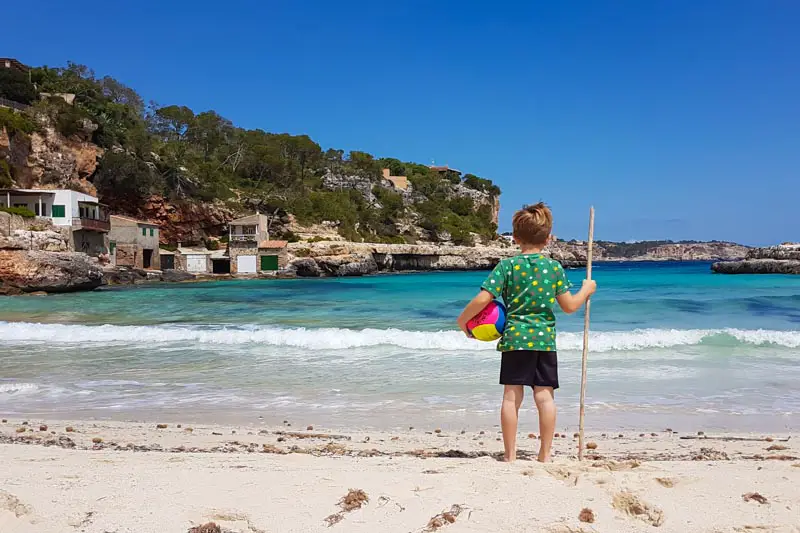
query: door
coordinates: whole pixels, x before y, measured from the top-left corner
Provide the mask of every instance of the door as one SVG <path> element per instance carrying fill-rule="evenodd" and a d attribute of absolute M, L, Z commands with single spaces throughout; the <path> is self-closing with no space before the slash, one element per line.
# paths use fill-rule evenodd
<path fill-rule="evenodd" d="M 237 272 L 243 274 L 253 274 L 257 272 L 256 265 L 257 267 L 256 256 L 254 255 L 242 255 L 237 257 Z"/>
<path fill-rule="evenodd" d="M 160 264 L 162 270 L 171 270 L 175 268 L 174 263 L 174 255 L 160 255 Z"/>
<path fill-rule="evenodd" d="M 143 249 L 143 268 L 146 269 L 150 269 L 152 266 L 152 262 L 153 250 L 151 249 Z"/>
<path fill-rule="evenodd" d="M 207 270 L 206 263 L 206 255 L 187 255 L 187 270 L 190 272 L 204 272 Z"/>
<path fill-rule="evenodd" d="M 279 270 L 278 256 L 272 255 L 263 255 L 260 257 L 261 261 L 261 271 L 274 271 Z"/>

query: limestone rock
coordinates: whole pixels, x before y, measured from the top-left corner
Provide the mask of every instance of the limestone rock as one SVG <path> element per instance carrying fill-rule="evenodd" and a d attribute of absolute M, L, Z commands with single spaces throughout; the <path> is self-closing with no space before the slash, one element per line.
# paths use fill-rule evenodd
<path fill-rule="evenodd" d="M 97 195 L 94 187 L 88 179 L 95 171 L 98 159 L 104 153 L 101 148 L 90 142 L 91 133 L 97 126 L 88 121 L 84 126 L 83 131 L 69 138 L 63 136 L 44 118 L 40 118 L 42 129 L 28 136 L 19 134 L 11 136 L 6 135 L 1 139 L 0 149 L 14 169 L 16 185 L 23 188 L 74 188 L 88 194 Z"/>
<path fill-rule="evenodd" d="M 168 269 L 170 270 L 164 270 L 161 275 L 161 280 L 165 282 L 182 282 L 194 280 L 195 276 L 192 274 L 184 271 L 176 270 Z"/>
<path fill-rule="evenodd" d="M 51 252 L 26 250 L 0 250 L 0 285 L 5 286 L 11 290 L 20 290 L 26 292 L 42 291 L 51 292 L 64 292 L 94 289 L 102 285 L 104 281 L 102 269 L 85 254 L 79 253 Z"/>
<path fill-rule="evenodd" d="M 711 269 L 715 272 L 725 274 L 800 274 L 800 260 L 757 259 L 747 259 L 742 261 L 729 261 L 714 263 Z"/>
<path fill-rule="evenodd" d="M 744 261 L 725 261 L 712 264 L 712 271 L 725 274 L 800 274 L 800 244 L 787 243 L 779 246 L 749 249 Z"/>

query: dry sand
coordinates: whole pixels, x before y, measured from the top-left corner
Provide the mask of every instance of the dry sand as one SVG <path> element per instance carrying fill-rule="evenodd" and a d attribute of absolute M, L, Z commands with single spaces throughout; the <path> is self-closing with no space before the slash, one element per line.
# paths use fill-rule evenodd
<path fill-rule="evenodd" d="M 54 532 L 121 533 L 180 533 L 213 520 L 223 531 L 279 533 L 324 531 L 409 533 L 426 531 L 463 532 L 784 532 L 800 533 L 800 450 L 789 435 L 749 436 L 740 441 L 721 440 L 722 434 L 690 439 L 671 432 L 588 435 L 597 446 L 581 464 L 575 459 L 576 443 L 572 434 L 556 440 L 556 461 L 548 466 L 524 459 L 509 465 L 495 460 L 502 447 L 496 427 L 480 432 L 435 433 L 435 428 L 392 433 L 330 432 L 325 429 L 203 426 L 157 428 L 155 423 L 77 422 L 71 423 L 14 420 L 0 424 L 0 533 Z M 522 457 L 535 455 L 537 441 L 520 434 Z M 363 491 L 343 501 L 350 488 Z"/>

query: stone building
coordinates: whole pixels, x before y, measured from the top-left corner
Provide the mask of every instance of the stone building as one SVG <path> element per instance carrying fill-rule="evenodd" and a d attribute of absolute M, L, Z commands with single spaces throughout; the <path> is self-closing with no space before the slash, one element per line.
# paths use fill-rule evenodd
<path fill-rule="evenodd" d="M 266 271 L 276 271 L 286 267 L 288 262 L 287 241 L 269 240 L 269 218 L 262 214 L 257 214 L 230 221 L 229 228 L 228 257 L 230 258 L 230 270 L 231 274 L 252 275 Z"/>
<path fill-rule="evenodd" d="M 111 263 L 118 266 L 126 266 L 143 269 L 161 269 L 159 242 L 159 227 L 152 223 L 117 215 L 110 215 L 111 228 L 109 234 L 109 244 Z"/>

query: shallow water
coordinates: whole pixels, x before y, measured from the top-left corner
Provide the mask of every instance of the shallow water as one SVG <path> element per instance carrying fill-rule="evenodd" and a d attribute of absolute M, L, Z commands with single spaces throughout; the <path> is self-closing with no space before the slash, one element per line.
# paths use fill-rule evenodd
<path fill-rule="evenodd" d="M 496 424 L 501 389 L 497 384 L 500 357 L 490 344 L 468 340 L 455 330 L 454 320 L 487 273 L 430 273 L 347 279 L 224 282 L 209 284 L 148 286 L 55 296 L 6 298 L 0 302 L 0 337 L 3 346 L 0 373 L 0 412 L 10 416 L 136 418 L 158 416 L 166 420 L 245 421 L 261 416 L 272 423 L 287 419 L 330 426 L 394 427 L 431 425 L 468 428 Z M 787 276 L 726 276 L 710 274 L 709 264 L 655 264 L 597 265 L 595 273 L 600 289 L 593 301 L 587 416 L 589 428 L 718 429 L 779 431 L 797 429 L 800 398 L 800 278 Z M 559 315 L 560 427 L 576 425 L 583 318 Z M 574 283 L 583 278 L 583 271 L 568 272 Z M 531 414 L 524 424 L 535 425 Z"/>

